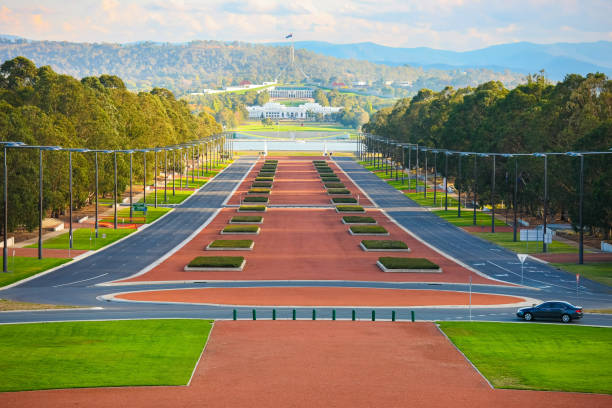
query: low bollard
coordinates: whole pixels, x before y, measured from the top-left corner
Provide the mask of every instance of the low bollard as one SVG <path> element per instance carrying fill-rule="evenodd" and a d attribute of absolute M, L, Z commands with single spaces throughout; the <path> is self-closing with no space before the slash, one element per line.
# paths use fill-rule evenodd
<path fill-rule="evenodd" d="M 372 310 L 372 321 L 375 321 L 376 319 L 376 315 L 375 310 Z"/>
<path fill-rule="evenodd" d="M 256 313 L 256 309 L 253 309 L 252 312 L 252 318 L 253 320 L 257 320 Z"/>
<path fill-rule="evenodd" d="M 316 320 L 316 309 L 313 309 L 312 314 L 312 320 Z"/>
<path fill-rule="evenodd" d="M 411 321 L 414 322 L 415 322 L 415 312 L 413 311 L 411 311 Z"/>
<path fill-rule="evenodd" d="M 276 320 L 276 309 L 273 309 L 272 312 L 272 320 Z"/>
<path fill-rule="evenodd" d="M 391 319 L 394 323 L 396 320 L 396 311 L 394 310 L 392 312 Z"/>
<path fill-rule="evenodd" d="M 332 311 L 332 320 L 334 320 L 335 322 L 336 318 L 336 311 L 334 308 Z"/>
<path fill-rule="evenodd" d="M 356 312 L 353 308 L 352 313 L 352 321 L 355 321 L 356 319 Z"/>
<path fill-rule="evenodd" d="M 292 312 L 292 320 L 296 320 L 296 309 L 293 309 Z"/>
<path fill-rule="evenodd" d="M 233 311 L 233 320 L 237 320 L 237 311 L 235 308 Z"/>

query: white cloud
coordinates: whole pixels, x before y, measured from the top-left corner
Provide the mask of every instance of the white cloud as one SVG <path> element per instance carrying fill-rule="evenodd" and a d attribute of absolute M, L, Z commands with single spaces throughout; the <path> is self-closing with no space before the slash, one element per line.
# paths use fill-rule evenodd
<path fill-rule="evenodd" d="M 544 43 L 563 41 L 580 41 L 609 40 L 612 5 L 610 0 L 591 0 L 588 7 L 576 0 L 307 0 L 292 2 L 285 0 L 79 0 L 4 0 L 0 10 L 1 32 L 37 39 L 100 42 L 127 42 L 143 40 L 162 41 L 187 41 L 197 39 L 239 40 L 252 42 L 279 41 L 289 32 L 293 32 L 295 40 L 315 40 L 343 43 L 368 41 L 394 46 L 427 46 L 436 48 L 460 50 L 473 49 L 506 42 L 525 41 Z"/>

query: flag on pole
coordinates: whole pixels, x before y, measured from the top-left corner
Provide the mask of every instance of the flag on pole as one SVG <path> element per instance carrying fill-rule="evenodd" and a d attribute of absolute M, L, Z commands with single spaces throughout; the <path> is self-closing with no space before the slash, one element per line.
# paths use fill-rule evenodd
<path fill-rule="evenodd" d="M 287 39 L 294 37 L 293 36 L 293 34 L 291 33 L 287 35 L 286 34 L 285 39 Z"/>

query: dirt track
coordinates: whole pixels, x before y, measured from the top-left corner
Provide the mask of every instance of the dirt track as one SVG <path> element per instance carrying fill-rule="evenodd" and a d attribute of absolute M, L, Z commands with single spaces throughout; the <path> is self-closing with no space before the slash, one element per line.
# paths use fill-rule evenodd
<path fill-rule="evenodd" d="M 493 390 L 432 323 L 349 322 L 313 321 L 223 321 L 216 323 L 207 347 L 189 387 L 131 387 L 0 393 L 0 406 L 7 407 L 162 407 L 378 407 L 489 408 L 570 407 L 606 408 L 612 406 L 612 395 L 504 390 Z"/>

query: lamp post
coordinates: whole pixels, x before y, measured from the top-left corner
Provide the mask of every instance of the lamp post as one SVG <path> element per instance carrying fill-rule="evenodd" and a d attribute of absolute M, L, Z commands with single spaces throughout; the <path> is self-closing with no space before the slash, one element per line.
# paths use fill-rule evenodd
<path fill-rule="evenodd" d="M 4 180 L 3 191 L 4 189 L 4 206 L 3 229 L 3 272 L 8 273 L 8 241 L 7 237 L 8 233 L 8 186 L 7 163 L 7 148 L 14 147 L 19 147 L 25 144 L 22 142 L 0 142 L 3 146 L 4 152 L 3 160 Z"/>
<path fill-rule="evenodd" d="M 462 156 L 466 153 L 459 153 L 458 156 L 458 170 L 457 179 L 455 183 L 455 186 L 457 190 L 458 194 L 458 218 L 462 217 L 461 216 L 461 188 L 457 185 L 461 183 L 461 168 Z"/>
<path fill-rule="evenodd" d="M 154 153 L 154 175 L 153 179 L 154 183 L 154 208 L 157 208 L 157 159 L 157 155 L 158 149 L 157 147 L 153 149 Z"/>
<path fill-rule="evenodd" d="M 99 171 L 98 166 L 98 153 L 112 153 L 112 150 L 91 150 L 91 152 L 94 152 L 94 163 L 95 185 L 95 216 L 94 220 L 95 238 L 99 238 L 99 214 L 98 207 L 99 203 L 98 182 L 98 175 Z"/>
<path fill-rule="evenodd" d="M 421 148 L 421 149 L 424 153 L 425 158 L 424 177 L 424 197 L 426 200 L 427 196 L 427 187 L 428 167 L 428 157 L 427 153 L 428 149 L 426 148 Z"/>
<path fill-rule="evenodd" d="M 164 203 L 167 203 L 167 154 L 168 148 L 164 148 Z"/>
<path fill-rule="evenodd" d="M 544 191 L 543 226 L 543 239 L 542 244 L 543 252 L 546 253 L 547 251 L 546 235 L 547 225 L 548 195 L 548 191 L 547 168 L 547 155 L 542 153 L 534 153 L 533 156 L 538 157 L 544 158 Z"/>
<path fill-rule="evenodd" d="M 491 233 L 495 233 L 495 185 L 496 163 L 496 155 L 492 153 L 492 171 L 491 194 L 491 204 L 492 208 L 491 219 Z"/>
<path fill-rule="evenodd" d="M 437 156 L 438 152 L 437 150 L 433 150 L 434 156 L 434 190 L 433 194 L 434 194 L 433 200 L 434 206 L 436 206 L 436 202 L 437 194 L 436 196 L 437 184 Z"/>
<path fill-rule="evenodd" d="M 473 225 L 476 226 L 477 224 L 477 214 L 476 210 L 477 194 L 477 154 L 473 154 L 474 166 L 474 171 L 473 178 L 474 176 L 473 187 Z"/>
<path fill-rule="evenodd" d="M 567 155 L 573 157 L 580 157 L 579 187 L 579 255 L 578 264 L 584 264 L 583 251 L 583 205 L 584 183 L 584 178 L 583 174 L 584 170 L 584 155 L 579 153 L 569 152 L 568 151 Z"/>
<path fill-rule="evenodd" d="M 69 215 L 69 249 L 73 249 L 73 200 L 72 165 L 72 152 L 88 152 L 90 149 L 74 148 L 68 148 L 66 149 L 61 149 L 64 151 L 68 151 L 69 155 L 69 193 L 70 197 L 69 204 L 70 202 Z"/>
<path fill-rule="evenodd" d="M 448 156 L 453 153 L 446 151 L 445 154 L 445 178 L 444 182 L 445 194 L 445 211 L 448 211 Z"/>
<path fill-rule="evenodd" d="M 176 156 L 175 154 L 177 149 L 175 148 L 173 149 L 172 150 L 173 169 L 173 174 L 172 172 L 173 177 L 172 181 L 173 183 L 173 198 L 175 195 L 175 189 L 176 185 L 175 181 L 176 169 L 177 169 L 176 164 Z"/>

